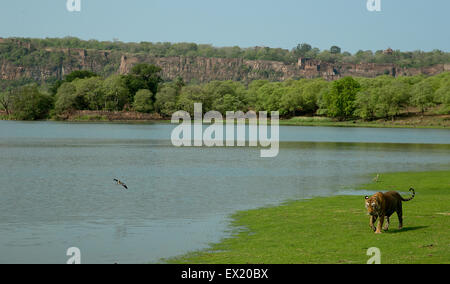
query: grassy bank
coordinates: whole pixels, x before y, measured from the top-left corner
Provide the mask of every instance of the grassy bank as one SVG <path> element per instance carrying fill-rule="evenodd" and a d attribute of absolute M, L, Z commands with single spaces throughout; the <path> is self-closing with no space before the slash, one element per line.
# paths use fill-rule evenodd
<path fill-rule="evenodd" d="M 418 115 L 410 115 L 412 116 L 398 118 L 394 121 L 388 120 L 362 121 L 364 120 L 344 121 L 338 121 L 334 119 L 323 117 L 296 117 L 289 119 L 284 119 L 280 120 L 280 125 L 289 126 L 312 126 L 335 127 L 358 127 L 381 128 L 450 128 L 450 115 L 442 115 L 428 114 L 424 116 Z M 104 122 L 108 121 L 113 122 L 151 122 L 170 123 L 170 119 L 165 119 L 157 115 L 151 114 L 142 114 L 134 112 L 114 112 L 110 113 L 106 112 L 95 112 L 83 111 L 69 117 L 66 121 L 79 122 L 87 121 L 92 122 Z"/>
<path fill-rule="evenodd" d="M 375 247 L 381 249 L 381 263 L 450 263 L 450 171 L 435 172 L 382 174 L 380 182 L 361 186 L 362 189 L 381 191 L 391 190 L 406 191 L 413 185 L 417 193 L 414 200 L 404 204 L 404 229 L 398 230 L 398 221 L 396 215 L 391 219 L 391 231 L 376 236 L 369 227 L 369 218 L 365 212 L 363 196 L 339 196 L 292 202 L 281 206 L 240 212 L 234 215 L 232 225 L 236 230 L 232 237 L 225 239 L 220 243 L 212 245 L 210 249 L 189 254 L 169 261 L 171 263 L 200 263 L 204 264 L 215 263 L 223 264 L 316 263 L 366 263 L 369 258 L 366 254 L 368 248 Z"/>
<path fill-rule="evenodd" d="M 450 115 L 412 115 L 414 116 L 400 117 L 395 120 L 385 120 L 383 119 L 371 121 L 358 120 L 346 121 L 337 121 L 333 119 L 322 117 L 296 117 L 289 119 L 280 121 L 280 125 L 293 126 L 318 126 L 341 127 L 357 127 L 380 128 L 450 128 Z"/>
<path fill-rule="evenodd" d="M 354 127 L 377 128 L 450 128 L 450 115 L 442 115 L 429 113 L 423 116 L 415 114 L 409 116 L 399 117 L 394 120 L 381 120 L 367 121 L 361 120 L 339 121 L 331 118 L 323 117 L 295 117 L 288 119 L 280 119 L 279 124 L 283 126 L 304 126 L 339 127 Z M 171 123 L 170 118 L 164 118 L 155 114 L 145 114 L 134 112 L 115 112 L 93 111 L 79 111 L 71 115 L 63 118 L 57 117 L 50 118 L 49 120 L 73 122 L 109 122 L 132 123 Z M 0 120 L 15 120 L 13 116 L 9 116 L 0 112 Z"/>

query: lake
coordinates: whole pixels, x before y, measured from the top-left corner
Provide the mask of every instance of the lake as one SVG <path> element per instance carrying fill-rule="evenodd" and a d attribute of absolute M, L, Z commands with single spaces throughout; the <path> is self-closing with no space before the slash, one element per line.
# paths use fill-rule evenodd
<path fill-rule="evenodd" d="M 210 148 L 204 147 L 178 148 L 171 146 L 170 137 L 174 124 L 132 124 L 29 122 L 0 121 L 0 263 L 65 263 L 69 257 L 65 254 L 69 247 L 79 247 L 82 263 L 152 263 L 195 250 L 202 249 L 228 235 L 229 216 L 237 211 L 279 204 L 284 201 L 339 194 L 365 194 L 365 191 L 353 191 L 360 184 L 371 182 L 376 172 L 441 170 L 450 168 L 450 131 L 443 129 L 378 129 L 280 126 L 280 152 L 276 158 L 260 158 L 260 149 L 244 147 L 228 148 Z M 127 183 L 129 191 L 114 184 L 113 178 L 118 178 Z"/>

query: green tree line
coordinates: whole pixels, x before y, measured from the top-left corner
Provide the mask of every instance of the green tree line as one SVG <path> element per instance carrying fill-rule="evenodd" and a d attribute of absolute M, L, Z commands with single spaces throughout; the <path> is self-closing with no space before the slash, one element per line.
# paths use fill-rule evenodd
<path fill-rule="evenodd" d="M 331 82 L 320 79 L 311 79 L 289 80 L 282 82 L 271 82 L 264 80 L 255 80 L 247 85 L 241 82 L 229 81 L 215 81 L 204 84 L 185 84 L 181 78 L 170 82 L 163 82 L 160 76 L 161 68 L 146 64 L 137 64 L 128 75 L 113 75 L 105 78 L 88 71 L 75 71 L 48 88 L 34 84 L 16 88 L 0 93 L 0 105 L 7 115 L 17 119 L 31 120 L 62 116 L 78 110 L 91 110 L 120 111 L 127 110 L 148 113 L 157 113 L 164 117 L 169 117 L 178 110 L 184 110 L 193 114 L 194 103 L 202 103 L 204 112 L 215 110 L 225 115 L 227 111 L 279 111 L 281 116 L 285 118 L 301 115 L 315 115 L 331 117 L 341 120 L 356 119 L 372 120 L 381 118 L 393 119 L 411 108 L 423 113 L 432 107 L 438 106 L 439 113 L 450 114 L 450 72 L 430 77 L 420 76 L 395 78 L 390 76 L 382 76 L 374 78 L 359 78 L 347 77 Z"/>

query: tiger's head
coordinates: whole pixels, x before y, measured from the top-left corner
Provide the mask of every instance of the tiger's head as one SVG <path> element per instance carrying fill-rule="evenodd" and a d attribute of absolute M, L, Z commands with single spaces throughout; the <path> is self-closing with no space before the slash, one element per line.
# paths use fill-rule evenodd
<path fill-rule="evenodd" d="M 373 197 L 365 196 L 365 206 L 368 212 L 368 214 L 374 216 L 374 215 L 378 215 L 378 213 L 381 207 L 380 204 L 380 200 L 378 196 L 376 195 L 371 196 Z"/>

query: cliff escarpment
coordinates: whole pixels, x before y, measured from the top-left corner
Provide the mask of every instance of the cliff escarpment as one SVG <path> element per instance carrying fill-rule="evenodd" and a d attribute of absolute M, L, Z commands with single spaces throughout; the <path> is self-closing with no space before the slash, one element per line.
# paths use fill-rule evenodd
<path fill-rule="evenodd" d="M 272 81 L 283 81 L 288 79 L 311 78 L 323 78 L 327 80 L 334 80 L 345 76 L 374 77 L 381 75 L 402 76 L 420 75 L 435 75 L 445 71 L 450 71 L 450 64 L 439 64 L 418 68 L 412 68 L 400 67 L 395 64 L 389 63 L 384 64 L 368 63 L 353 64 L 349 63 L 335 63 L 325 62 L 315 59 L 301 58 L 295 63 L 265 60 L 249 60 L 242 58 L 227 58 L 192 56 L 155 56 L 143 53 L 132 53 L 115 50 L 105 50 L 74 48 L 40 48 L 19 40 L 5 40 L 0 38 L 0 80 L 10 81 L 17 80 L 31 80 L 41 82 L 47 82 L 59 79 L 75 70 L 89 70 L 104 76 L 115 74 L 127 74 L 135 64 L 142 63 L 154 64 L 162 68 L 162 77 L 166 80 L 172 80 L 178 77 L 183 78 L 185 82 L 193 82 L 202 83 L 217 80 L 230 80 L 247 82 L 258 79 L 264 79 Z"/>
<path fill-rule="evenodd" d="M 327 80 L 335 80 L 346 76 L 365 77 L 371 78 L 382 75 L 400 76 L 429 75 L 435 75 L 446 71 L 450 71 L 450 64 L 439 64 L 427 67 L 417 68 L 409 68 L 399 67 L 394 64 L 387 64 L 365 63 L 356 64 L 346 63 L 328 63 L 317 60 L 304 58 L 299 59 L 297 63 L 293 64 L 288 64 L 276 61 L 254 60 L 247 60 L 239 58 L 214 58 L 192 57 L 151 57 L 139 55 L 122 55 L 119 71 L 120 74 L 127 74 L 136 63 L 145 63 L 154 64 L 162 68 L 163 78 L 170 80 L 181 77 L 186 81 L 208 82 L 214 80 L 227 80 L 244 81 L 246 82 L 258 79 L 266 79 L 272 81 L 283 81 L 289 79 L 310 78 L 323 78 Z"/>

